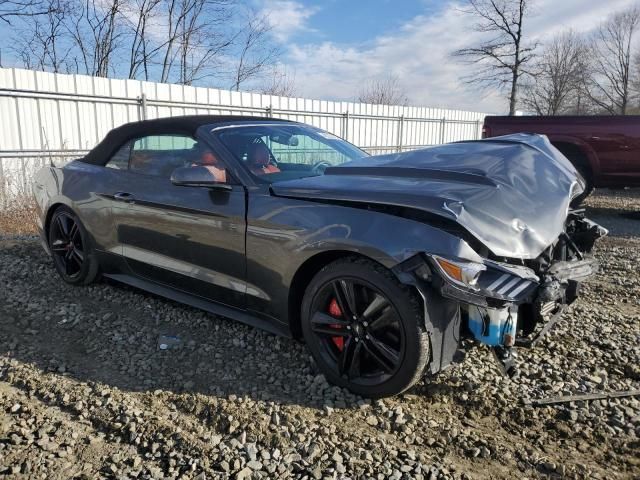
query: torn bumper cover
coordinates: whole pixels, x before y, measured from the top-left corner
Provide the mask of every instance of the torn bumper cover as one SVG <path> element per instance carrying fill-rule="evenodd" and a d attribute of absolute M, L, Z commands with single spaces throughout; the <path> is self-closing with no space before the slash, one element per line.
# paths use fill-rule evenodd
<path fill-rule="evenodd" d="M 462 338 L 470 338 L 494 348 L 499 360 L 505 365 L 512 361 L 510 350 L 512 346 L 532 346 L 552 328 L 565 307 L 577 299 L 580 283 L 598 272 L 598 263 L 590 252 L 597 238 L 606 235 L 607 231 L 588 219 L 571 217 L 571 236 L 565 232 L 536 260 L 515 264 L 488 259 L 477 262 L 431 254 L 418 255 L 403 265 L 403 272 L 414 277 L 411 283 L 416 286 L 425 300 L 426 325 L 432 339 L 432 374 L 455 362 Z M 441 305 L 433 298 L 439 296 L 443 301 Z"/>

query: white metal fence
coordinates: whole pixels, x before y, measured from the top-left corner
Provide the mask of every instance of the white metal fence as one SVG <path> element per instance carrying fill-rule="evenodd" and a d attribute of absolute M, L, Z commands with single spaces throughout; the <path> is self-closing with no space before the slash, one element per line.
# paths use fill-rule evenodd
<path fill-rule="evenodd" d="M 388 106 L 283 97 L 188 86 L 50 73 L 18 69 L 0 69 L 0 205 L 5 204 L 9 194 L 28 190 L 29 179 L 34 170 L 49 162 L 60 163 L 82 155 L 96 144 L 110 129 L 127 122 L 175 115 L 210 114 L 269 116 L 309 123 L 342 137 L 371 153 L 397 152 L 451 141 L 479 138 L 484 113 L 421 107 Z"/>

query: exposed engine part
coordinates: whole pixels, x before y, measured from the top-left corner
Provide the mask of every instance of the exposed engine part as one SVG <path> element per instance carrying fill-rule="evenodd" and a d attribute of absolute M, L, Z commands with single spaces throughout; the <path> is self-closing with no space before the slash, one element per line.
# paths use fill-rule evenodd
<path fill-rule="evenodd" d="M 565 282 L 569 280 L 582 280 L 598 272 L 598 262 L 593 258 L 587 258 L 577 261 L 560 261 L 555 263 L 549 268 L 547 272 L 560 282 Z"/>
<path fill-rule="evenodd" d="M 580 251 L 585 252 L 591 251 L 596 241 L 607 234 L 608 230 L 584 217 L 584 209 L 570 211 L 567 223 L 567 233 L 570 237 L 572 241 Z"/>
<path fill-rule="evenodd" d="M 543 284 L 539 290 L 537 301 L 541 304 L 550 302 L 554 302 L 562 297 L 564 289 L 560 282 L 556 280 L 552 280 L 547 283 Z"/>
<path fill-rule="evenodd" d="M 581 282 L 598 271 L 598 263 L 591 254 L 591 249 L 596 239 L 605 234 L 606 230 L 585 219 L 581 212 L 571 212 L 565 226 L 565 230 L 537 259 L 531 260 L 490 256 L 482 261 L 434 254 L 417 255 L 404 262 L 396 269 L 396 273 L 407 283 L 416 285 L 424 298 L 424 293 L 431 287 L 443 297 L 455 301 L 459 309 L 459 332 L 462 337 L 470 338 L 491 347 L 505 374 L 512 376 L 517 374 L 513 347 L 533 347 L 550 331 L 561 317 L 564 308 L 576 299 Z M 434 351 L 439 354 L 442 337 L 435 335 L 432 339 Z"/>
<path fill-rule="evenodd" d="M 570 212 L 565 227 L 565 231 L 560 235 L 555 243 L 551 245 L 536 259 L 528 262 L 528 266 L 539 274 L 543 274 L 552 267 L 562 271 L 565 267 L 577 269 L 569 276 L 573 278 L 576 274 L 586 278 L 598 270 L 589 271 L 589 267 L 597 269 L 597 263 L 584 254 L 591 251 L 597 239 L 607 234 L 607 230 L 584 217 L 584 210 Z M 568 266 L 568 261 L 572 264 L 577 260 L 584 260 L 584 264 Z M 566 262 L 563 264 L 557 265 L 560 262 Z"/>

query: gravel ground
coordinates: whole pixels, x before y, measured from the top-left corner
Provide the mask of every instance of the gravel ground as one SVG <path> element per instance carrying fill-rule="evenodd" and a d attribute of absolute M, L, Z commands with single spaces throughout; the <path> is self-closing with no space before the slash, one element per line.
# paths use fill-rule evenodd
<path fill-rule="evenodd" d="M 329 385 L 317 372 L 303 345 L 118 285 L 104 283 L 77 289 L 62 284 L 34 237 L 0 236 L 0 473 L 12 478 L 333 478 L 640 478 L 640 397 L 532 407 L 523 401 L 559 395 L 640 389 L 640 220 L 622 214 L 640 211 L 640 191 L 602 192 L 589 200 L 589 213 L 612 232 L 598 247 L 603 272 L 585 286 L 582 299 L 575 303 L 550 335 L 534 349 L 520 351 L 521 376 L 513 380 L 502 377 L 487 348 L 474 348 L 463 362 L 399 397 L 371 402 Z M 167 350 L 158 349 L 158 335 L 179 335 L 180 345 Z"/>

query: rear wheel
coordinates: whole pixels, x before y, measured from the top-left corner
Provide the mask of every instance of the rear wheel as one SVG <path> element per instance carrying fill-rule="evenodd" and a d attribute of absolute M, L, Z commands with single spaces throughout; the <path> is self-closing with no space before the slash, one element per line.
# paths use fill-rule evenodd
<path fill-rule="evenodd" d="M 320 369 L 331 382 L 364 396 L 377 397 L 399 394 L 412 386 L 421 376 L 429 356 L 428 335 L 421 326 L 424 321 L 420 302 L 412 290 L 400 283 L 390 272 L 379 265 L 363 259 L 350 258 L 336 261 L 323 268 L 312 280 L 304 296 L 302 308 L 302 328 L 305 340 Z"/>
<path fill-rule="evenodd" d="M 48 235 L 49 246 L 57 272 L 65 282 L 75 285 L 86 285 L 94 281 L 98 275 L 98 263 L 93 251 L 88 233 L 76 215 L 69 209 L 65 207 L 60 207 L 54 213 L 51 219 Z"/>

